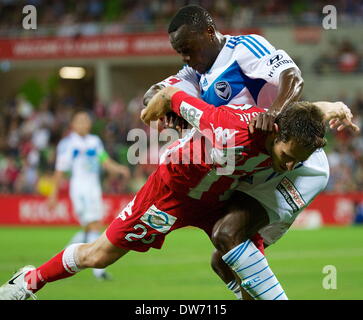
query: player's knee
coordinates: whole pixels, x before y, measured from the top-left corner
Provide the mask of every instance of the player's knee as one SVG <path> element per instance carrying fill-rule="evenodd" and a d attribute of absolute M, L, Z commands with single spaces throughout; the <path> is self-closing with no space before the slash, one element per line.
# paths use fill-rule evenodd
<path fill-rule="evenodd" d="M 215 273 L 216 272 L 218 275 L 220 268 L 221 255 L 220 252 L 218 250 L 214 250 L 214 252 L 212 254 L 210 264 L 211 262 L 211 266 Z"/>
<path fill-rule="evenodd" d="M 244 228 L 240 226 L 236 226 L 232 224 L 222 224 L 212 233 L 212 241 L 216 249 L 224 254 L 231 250 L 236 246 L 242 242 L 246 240 L 246 236 L 243 231 Z"/>

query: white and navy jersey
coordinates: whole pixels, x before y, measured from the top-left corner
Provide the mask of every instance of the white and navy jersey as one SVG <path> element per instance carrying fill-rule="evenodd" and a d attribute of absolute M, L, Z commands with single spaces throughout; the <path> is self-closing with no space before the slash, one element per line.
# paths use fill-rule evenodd
<path fill-rule="evenodd" d="M 285 233 L 295 220 L 299 213 L 309 205 L 320 192 L 324 190 L 328 182 L 329 176 L 329 165 L 325 153 L 322 149 L 318 149 L 303 163 L 298 164 L 294 170 L 283 173 L 276 173 L 271 168 L 257 173 L 243 180 L 241 180 L 237 189 L 257 199 L 266 210 L 270 219 L 270 225 L 258 231 L 267 243 L 271 244 L 275 242 Z"/>
<path fill-rule="evenodd" d="M 190 67 L 186 66 L 179 71 L 177 75 L 168 78 L 159 83 L 166 86 L 171 85 L 175 86 L 187 92 L 192 95 L 199 97 L 208 103 L 218 106 L 228 104 L 251 104 L 263 108 L 267 108 L 272 105 L 277 96 L 279 81 L 279 77 L 282 71 L 293 67 L 298 69 L 297 65 L 284 50 L 276 50 L 264 37 L 252 34 L 252 35 L 231 36 L 225 35 L 225 44 L 211 68 L 205 74 L 200 74 Z"/>
<path fill-rule="evenodd" d="M 56 167 L 56 171 L 71 172 L 71 185 L 95 184 L 99 186 L 100 182 L 100 158 L 105 152 L 103 144 L 99 137 L 95 135 L 89 134 L 85 136 L 81 136 L 73 132 L 61 140 L 57 147 Z"/>

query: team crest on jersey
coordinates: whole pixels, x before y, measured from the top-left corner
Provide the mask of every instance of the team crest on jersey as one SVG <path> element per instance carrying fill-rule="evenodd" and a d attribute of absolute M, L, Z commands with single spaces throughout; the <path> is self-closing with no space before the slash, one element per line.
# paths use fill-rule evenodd
<path fill-rule="evenodd" d="M 278 183 L 277 189 L 282 195 L 293 210 L 294 213 L 303 208 L 306 204 L 306 203 L 297 189 L 293 183 L 286 177 L 284 177 L 279 184 Z"/>
<path fill-rule="evenodd" d="M 214 84 L 215 94 L 216 92 L 217 96 L 224 100 L 229 101 L 231 97 L 232 93 L 232 90 L 230 84 L 226 81 L 219 81 Z"/>
<path fill-rule="evenodd" d="M 140 220 L 144 222 L 145 224 L 158 231 L 162 233 L 165 233 L 169 231 L 177 219 L 176 217 L 169 214 L 160 210 L 154 205 L 152 205 L 141 218 Z"/>

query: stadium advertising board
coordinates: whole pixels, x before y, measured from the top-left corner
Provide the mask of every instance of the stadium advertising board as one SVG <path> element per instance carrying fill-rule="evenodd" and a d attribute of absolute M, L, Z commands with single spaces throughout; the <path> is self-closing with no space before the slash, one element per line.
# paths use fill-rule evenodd
<path fill-rule="evenodd" d="M 112 35 L 73 37 L 24 38 L 26 39 L 0 39 L 0 59 L 16 60 L 47 59 L 80 58 L 97 58 L 131 56 L 176 55 L 175 51 L 171 47 L 168 35 L 163 32 L 161 33 L 152 33 Z M 259 29 L 251 29 L 247 30 L 236 30 L 225 33 L 235 34 L 240 32 L 245 33 L 261 33 Z"/>
<path fill-rule="evenodd" d="M 49 210 L 46 199 L 40 196 L 0 195 L 0 207 L 2 208 L 0 216 L 0 225 L 78 225 L 70 200 L 66 197 L 60 198 L 58 204 L 53 210 Z M 314 201 L 298 218 L 296 222 L 296 227 L 309 227 L 313 218 L 314 220 L 314 226 L 322 225 L 347 225 L 351 224 L 354 218 L 355 203 L 359 202 L 363 202 L 363 194 L 320 194 Z M 132 200 L 133 195 L 108 195 L 104 197 L 104 222 L 107 224 L 111 222 L 114 217 L 118 215 L 123 208 Z"/>
<path fill-rule="evenodd" d="M 47 199 L 40 196 L 2 195 L 0 197 L 0 207 L 2 208 L 0 216 L 0 225 L 80 225 L 77 221 L 76 216 L 73 211 L 70 199 L 66 197 L 61 197 L 58 202 L 55 208 L 51 210 L 48 207 Z M 132 199 L 132 195 L 123 195 L 121 196 L 106 196 L 103 198 L 104 214 L 104 221 L 106 224 L 110 223 L 113 219 L 121 210 Z"/>

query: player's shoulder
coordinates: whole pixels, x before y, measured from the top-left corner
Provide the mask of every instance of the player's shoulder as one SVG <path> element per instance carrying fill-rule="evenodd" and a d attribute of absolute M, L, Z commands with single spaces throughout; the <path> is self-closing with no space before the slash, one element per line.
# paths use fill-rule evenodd
<path fill-rule="evenodd" d="M 275 47 L 271 45 L 269 41 L 260 35 L 254 34 L 245 34 L 247 35 L 230 36 L 226 38 L 226 50 L 233 50 L 234 57 L 244 60 L 251 58 L 256 59 L 261 59 L 271 54 L 276 51 Z"/>
<path fill-rule="evenodd" d="M 220 107 L 221 108 L 236 113 L 259 113 L 266 112 L 266 109 L 261 108 L 251 104 L 227 104 Z"/>
<path fill-rule="evenodd" d="M 58 143 L 57 148 L 58 152 L 64 152 L 69 148 L 72 143 L 72 138 L 70 134 L 68 134 L 68 135 L 62 138 Z"/>
<path fill-rule="evenodd" d="M 90 134 L 92 133 L 88 134 L 87 134 L 86 138 L 89 142 L 94 143 L 102 143 L 102 141 L 101 139 L 98 135 L 94 134 Z"/>

